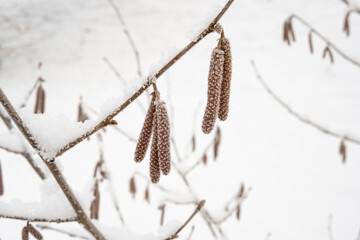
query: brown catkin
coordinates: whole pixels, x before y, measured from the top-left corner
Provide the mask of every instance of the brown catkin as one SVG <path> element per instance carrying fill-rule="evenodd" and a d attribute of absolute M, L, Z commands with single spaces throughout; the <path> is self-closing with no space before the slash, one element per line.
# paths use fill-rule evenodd
<path fill-rule="evenodd" d="M 24 228 L 23 226 L 22 233 L 22 240 L 28 240 L 29 238 L 29 231 L 27 226 L 25 226 Z"/>
<path fill-rule="evenodd" d="M 159 102 L 156 107 L 157 127 L 157 138 L 158 154 L 160 166 L 161 170 L 164 175 L 168 175 L 170 171 L 171 167 L 170 143 L 170 124 L 168 115 L 166 107 L 166 104 L 163 102 Z"/>
<path fill-rule="evenodd" d="M 156 114 L 155 114 L 153 126 L 153 134 L 151 147 L 150 158 L 150 178 L 152 183 L 158 183 L 160 179 L 160 168 L 158 152 L 158 146 L 157 148 L 158 142 L 157 143 L 158 138 L 157 129 L 158 124 L 157 123 L 157 119 Z"/>
<path fill-rule="evenodd" d="M 214 127 L 217 116 L 219 110 L 220 96 L 222 77 L 223 73 L 224 57 L 224 51 L 218 48 L 215 48 L 212 53 L 208 78 L 208 87 L 207 100 L 207 104 L 204 115 L 202 125 L 202 131 L 206 134 L 210 133 Z"/>
<path fill-rule="evenodd" d="M 34 113 L 44 113 L 45 111 L 45 90 L 43 88 L 41 82 L 37 90 L 37 93 L 36 100 Z"/>
<path fill-rule="evenodd" d="M 35 239 L 36 238 L 38 240 L 42 240 L 43 238 L 42 234 L 30 224 L 29 223 L 27 227 L 29 232 L 29 233 L 33 235 Z"/>
<path fill-rule="evenodd" d="M 155 95 L 153 94 L 149 108 L 140 134 L 136 148 L 134 160 L 136 161 L 134 162 L 140 162 L 144 159 L 150 140 L 152 132 L 153 123 L 155 108 Z"/>
<path fill-rule="evenodd" d="M 218 116 L 221 121 L 225 121 L 227 119 L 229 111 L 230 89 L 231 80 L 232 76 L 232 57 L 230 43 L 228 39 L 224 37 L 221 44 L 221 48 L 224 52 L 224 58 L 223 77 L 221 86 L 220 103 Z"/>

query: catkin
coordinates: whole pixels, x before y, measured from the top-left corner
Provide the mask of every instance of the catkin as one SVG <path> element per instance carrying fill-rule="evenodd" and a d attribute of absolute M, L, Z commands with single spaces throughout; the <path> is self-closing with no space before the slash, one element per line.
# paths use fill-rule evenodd
<path fill-rule="evenodd" d="M 221 44 L 221 48 L 224 52 L 224 58 L 223 77 L 221 86 L 220 103 L 218 117 L 221 121 L 225 121 L 227 119 L 229 111 L 230 89 L 231 80 L 232 76 L 232 59 L 230 43 L 228 39 L 224 37 Z"/>
<path fill-rule="evenodd" d="M 38 86 L 36 100 L 34 113 L 36 114 L 39 113 L 44 113 L 45 111 L 45 91 L 40 82 L 39 88 Z"/>
<path fill-rule="evenodd" d="M 29 238 L 29 231 L 27 226 L 25 226 L 22 230 L 22 240 L 28 240 Z"/>
<path fill-rule="evenodd" d="M 153 133 L 151 149 L 150 156 L 150 178 L 152 183 L 158 183 L 160 179 L 160 168 L 158 152 L 158 142 L 157 125 L 158 127 L 157 121 L 157 117 L 155 112 L 155 114 L 153 126 Z"/>
<path fill-rule="evenodd" d="M 158 154 L 160 166 L 161 170 L 164 175 L 168 175 L 170 171 L 171 166 L 170 145 L 170 126 L 169 119 L 165 103 L 163 102 L 159 102 L 156 107 L 157 129 L 157 138 Z"/>
<path fill-rule="evenodd" d="M 202 131 L 207 134 L 211 132 L 214 127 L 217 116 L 219 109 L 220 96 L 222 77 L 223 73 L 224 57 L 224 51 L 218 48 L 215 48 L 212 53 L 208 78 L 208 87 L 207 100 L 207 104 L 204 115 L 202 125 Z"/>
<path fill-rule="evenodd" d="M 29 233 L 33 235 L 35 239 L 36 238 L 38 240 L 42 240 L 43 238 L 42 234 L 30 224 L 29 223 L 27 227 L 29 232 Z"/>
<path fill-rule="evenodd" d="M 146 117 L 140 134 L 136 148 L 134 160 L 136 161 L 134 162 L 140 162 L 144 159 L 150 140 L 152 131 L 153 123 L 155 108 L 155 95 L 153 94 L 150 105 L 149 109 L 148 109 Z"/>

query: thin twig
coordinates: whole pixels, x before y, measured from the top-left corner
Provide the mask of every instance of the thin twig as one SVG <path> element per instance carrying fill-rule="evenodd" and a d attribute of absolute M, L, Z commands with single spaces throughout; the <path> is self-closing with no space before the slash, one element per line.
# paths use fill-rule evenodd
<path fill-rule="evenodd" d="M 77 219 L 75 218 L 62 218 L 54 219 L 40 218 L 36 218 L 38 217 L 33 218 L 22 216 L 12 216 L 0 214 L 0 218 L 4 218 L 16 220 L 21 220 L 33 222 L 54 222 L 58 223 L 73 222 L 77 221 Z"/>
<path fill-rule="evenodd" d="M 107 57 L 103 57 L 103 60 L 112 71 L 119 80 L 125 85 L 127 85 L 127 83 L 120 73 L 109 60 Z"/>
<path fill-rule="evenodd" d="M 90 131 L 77 138 L 77 139 L 69 143 L 56 154 L 56 158 L 61 155 L 96 132 L 100 130 L 108 124 L 115 116 L 121 112 L 128 106 L 133 102 L 152 84 L 149 80 L 141 86 L 131 97 L 122 104 L 116 108 L 113 112 L 106 117 L 99 123 Z M 234 1 L 235 0 L 229 0 L 224 7 L 209 25 L 209 26 L 198 35 L 196 39 L 192 41 L 174 57 L 169 61 L 160 69 L 153 75 L 157 79 L 163 74 L 183 56 L 193 47 L 201 41 L 205 37 L 212 32 L 213 32 L 215 24 L 217 23 L 229 8 Z"/>
<path fill-rule="evenodd" d="M 165 239 L 168 240 L 179 238 L 178 237 L 178 235 L 186 226 L 193 218 L 202 208 L 205 204 L 205 200 L 201 200 L 198 204 L 197 208 L 195 210 L 191 215 L 185 222 L 173 235 L 168 238 Z"/>
<path fill-rule="evenodd" d="M 52 227 L 39 224 L 37 224 L 36 227 L 38 227 L 40 229 L 45 230 L 49 230 L 59 233 L 67 235 L 67 236 L 77 238 L 86 240 L 90 240 L 89 238 L 82 236 L 74 234 L 70 232 L 64 231 L 66 230 L 57 229 Z"/>
<path fill-rule="evenodd" d="M 190 167 L 183 173 L 186 175 L 187 175 L 197 167 L 202 164 L 203 155 L 207 153 L 207 152 L 215 143 L 215 142 L 213 139 L 205 148 L 203 151 L 203 153 L 199 159 Z"/>
<path fill-rule="evenodd" d="M 159 184 L 152 184 L 149 180 L 149 178 L 142 173 L 137 171 L 135 172 L 134 172 L 133 176 L 138 176 L 145 180 L 147 183 L 148 184 L 152 185 L 151 186 L 156 188 L 161 191 L 165 193 L 171 194 L 175 194 L 172 191 L 166 188 Z"/>
<path fill-rule="evenodd" d="M 342 57 L 349 62 L 358 67 L 360 67 L 360 62 L 349 56 L 341 50 L 335 45 L 327 38 L 318 31 L 315 29 L 307 22 L 302 18 L 297 15 L 294 14 L 289 17 L 289 20 L 294 19 L 298 20 L 299 22 L 308 28 L 309 28 L 310 32 L 311 32 L 327 43 L 327 46 L 334 50 L 336 52 Z"/>
<path fill-rule="evenodd" d="M 312 126 L 318 130 L 324 133 L 340 139 L 344 139 L 348 141 L 352 142 L 356 144 L 360 144 L 360 140 L 341 134 L 324 127 L 321 125 L 312 121 L 312 120 L 306 118 L 296 112 L 287 104 L 277 96 L 265 82 L 262 78 L 256 66 L 254 61 L 251 61 L 254 71 L 258 79 L 267 92 L 271 95 L 271 97 L 283 107 L 292 115 L 302 122 L 308 125 Z"/>
<path fill-rule="evenodd" d="M 137 64 L 137 68 L 138 68 L 137 72 L 140 77 L 142 76 L 141 66 L 139 53 L 131 35 L 129 31 L 121 14 L 119 9 L 113 1 L 114 0 L 108 0 L 108 1 L 111 6 L 115 11 L 118 19 L 120 23 L 123 27 L 124 34 L 126 35 L 134 53 L 136 60 Z"/>
<path fill-rule="evenodd" d="M 38 151 L 38 154 L 43 161 L 49 169 L 55 179 L 67 198 L 74 210 L 77 215 L 77 221 L 98 240 L 105 240 L 105 238 L 90 220 L 83 209 L 78 200 L 72 191 L 61 172 L 55 163 L 47 160 L 40 152 L 39 146 L 34 137 L 29 130 L 23 121 L 17 113 L 12 105 L 0 87 L 0 101 L 11 118 L 33 148 Z"/>
<path fill-rule="evenodd" d="M 185 239 L 190 240 L 194 232 L 195 228 L 195 226 L 193 225 L 187 238 Z"/>

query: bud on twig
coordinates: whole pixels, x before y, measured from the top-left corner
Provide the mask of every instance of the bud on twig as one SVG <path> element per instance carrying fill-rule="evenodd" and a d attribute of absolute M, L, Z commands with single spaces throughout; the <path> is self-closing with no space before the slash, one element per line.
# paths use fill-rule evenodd
<path fill-rule="evenodd" d="M 339 153 L 342 157 L 342 161 L 344 165 L 346 162 L 346 146 L 344 140 L 345 139 L 342 139 L 340 144 Z"/>

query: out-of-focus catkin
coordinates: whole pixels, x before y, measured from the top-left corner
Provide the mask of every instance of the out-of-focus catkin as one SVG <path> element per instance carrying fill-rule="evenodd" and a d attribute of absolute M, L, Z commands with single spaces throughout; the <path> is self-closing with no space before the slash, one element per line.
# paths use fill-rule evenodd
<path fill-rule="evenodd" d="M 158 151 L 158 139 L 157 128 L 158 126 L 156 112 L 153 121 L 153 134 L 151 147 L 150 158 L 150 178 L 152 183 L 158 183 L 160 179 L 160 167 Z"/>
<path fill-rule="evenodd" d="M 166 104 L 163 102 L 159 102 L 156 106 L 157 129 L 157 139 L 158 153 L 160 166 L 161 170 L 164 175 L 168 175 L 170 171 L 171 167 L 170 143 L 170 124 L 168 115 L 166 107 Z"/>
<path fill-rule="evenodd" d="M 22 240 L 28 240 L 29 238 L 29 231 L 27 226 L 25 226 L 22 230 Z"/>
<path fill-rule="evenodd" d="M 230 43 L 228 39 L 224 37 L 221 44 L 221 48 L 224 52 L 223 76 L 221 85 L 220 104 L 219 109 L 218 116 L 221 121 L 225 121 L 227 119 L 229 111 L 230 89 L 231 80 L 232 76 L 232 57 Z"/>
<path fill-rule="evenodd" d="M 202 125 L 202 131 L 207 134 L 211 132 L 215 125 L 215 122 L 218 114 L 220 98 L 221 84 L 223 76 L 224 58 L 224 51 L 217 47 L 212 51 L 210 66 L 208 78 L 208 87 L 207 100 L 207 104 L 204 115 Z"/>
<path fill-rule="evenodd" d="M 155 109 L 155 95 L 153 94 L 149 108 L 140 134 L 136 148 L 134 160 L 136 161 L 134 162 L 140 162 L 144 159 L 150 140 L 152 132 L 154 115 Z"/>
<path fill-rule="evenodd" d="M 45 90 L 43 88 L 41 82 L 37 90 L 36 101 L 35 106 L 34 113 L 44 113 L 45 111 Z"/>

